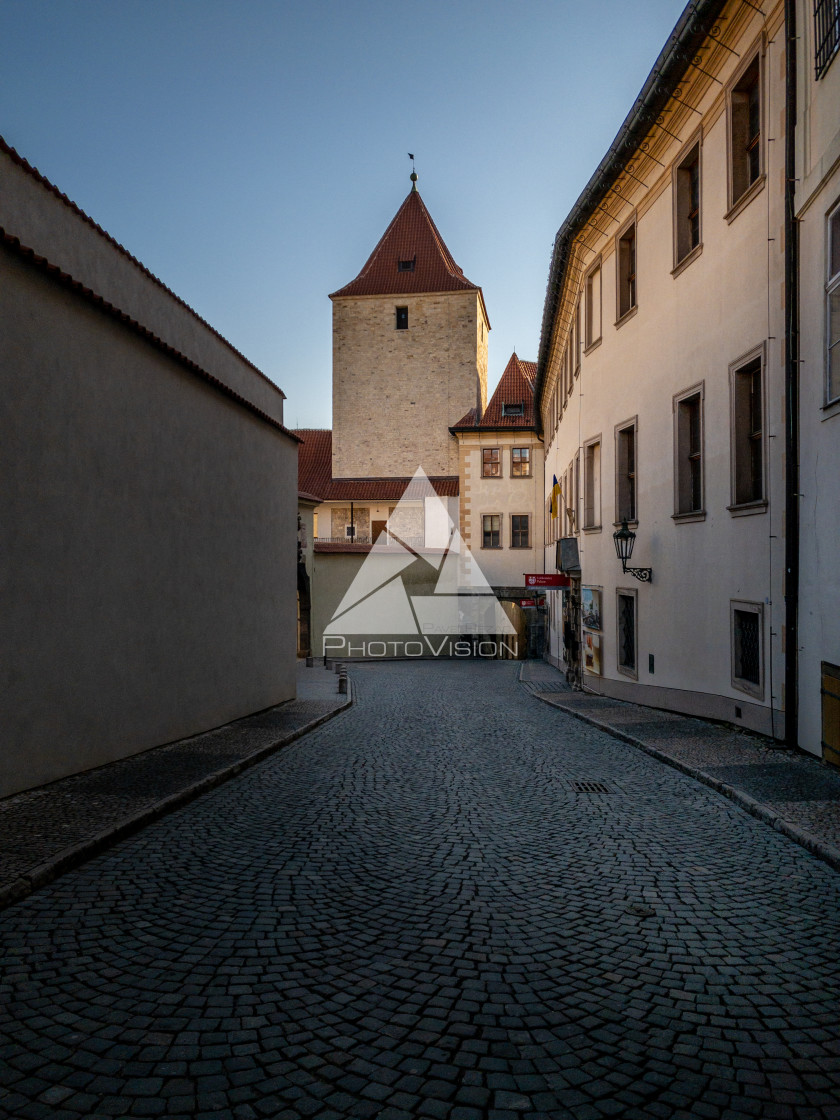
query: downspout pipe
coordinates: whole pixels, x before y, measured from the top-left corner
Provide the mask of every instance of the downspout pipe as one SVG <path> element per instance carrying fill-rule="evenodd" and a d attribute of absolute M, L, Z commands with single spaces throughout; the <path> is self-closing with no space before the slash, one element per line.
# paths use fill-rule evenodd
<path fill-rule="evenodd" d="M 798 744 L 798 627 L 800 574 L 799 413 L 799 230 L 796 215 L 796 150 L 797 72 L 796 0 L 785 0 L 786 65 L 785 156 L 785 432 L 785 676 L 785 744 L 795 748 Z"/>

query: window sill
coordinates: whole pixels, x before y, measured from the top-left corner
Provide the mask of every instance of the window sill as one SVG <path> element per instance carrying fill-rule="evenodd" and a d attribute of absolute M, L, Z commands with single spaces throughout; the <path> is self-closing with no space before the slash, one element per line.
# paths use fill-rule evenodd
<path fill-rule="evenodd" d="M 502 475 L 490 475 L 482 474 L 480 477 L 484 480 L 501 480 Z"/>
<path fill-rule="evenodd" d="M 822 406 L 821 410 L 823 414 L 821 418 L 821 422 L 828 420 L 840 414 L 840 399 L 828 403 Z"/>
<path fill-rule="evenodd" d="M 703 243 L 701 242 L 691 250 L 687 255 L 677 262 L 671 272 L 672 277 L 676 278 L 692 263 L 702 254 L 703 247 Z"/>
<path fill-rule="evenodd" d="M 763 701 L 764 697 L 764 690 L 762 686 L 740 678 L 731 677 L 731 682 L 732 688 L 736 690 L 744 693 L 759 701 Z"/>
<path fill-rule="evenodd" d="M 638 681 L 638 671 L 617 665 L 616 668 L 618 672 L 624 676 L 636 681 Z"/>
<path fill-rule="evenodd" d="M 508 547 L 512 550 L 523 551 L 531 551 L 531 545 L 529 544 L 527 545 L 518 545 L 520 546 L 512 545 Z"/>
<path fill-rule="evenodd" d="M 769 504 L 766 498 L 762 500 L 734 505 L 730 505 L 726 507 L 733 517 L 765 513 Z"/>
<path fill-rule="evenodd" d="M 705 510 L 696 510 L 672 515 L 672 520 L 676 523 L 683 523 L 704 521 L 707 515 Z"/>
<path fill-rule="evenodd" d="M 589 534 L 598 533 L 602 532 L 602 525 L 592 525 L 590 526 L 583 526 L 582 530 L 584 534 Z"/>
<path fill-rule="evenodd" d="M 481 548 L 482 551 L 503 551 L 503 546 L 499 545 L 495 546 L 488 546 L 482 545 Z"/>
<path fill-rule="evenodd" d="M 631 520 L 627 519 L 628 528 L 637 529 L 639 524 L 638 519 Z M 613 522 L 614 527 L 618 529 L 622 528 L 623 520 Z"/>
<path fill-rule="evenodd" d="M 594 340 L 585 347 L 583 351 L 585 357 L 587 356 L 600 346 L 603 340 L 603 336 L 599 336 L 598 338 Z"/>
<path fill-rule="evenodd" d="M 633 318 L 638 313 L 638 304 L 636 304 L 619 317 L 614 324 L 617 329 L 624 325 L 629 320 Z"/>
<path fill-rule="evenodd" d="M 509 477 L 513 480 L 528 480 L 534 477 L 530 474 L 526 475 L 510 475 Z"/>
<path fill-rule="evenodd" d="M 762 173 L 756 180 L 741 196 L 738 200 L 733 203 L 729 210 L 725 213 L 724 217 L 727 223 L 731 223 L 749 204 L 764 188 L 766 180 L 766 174 Z"/>

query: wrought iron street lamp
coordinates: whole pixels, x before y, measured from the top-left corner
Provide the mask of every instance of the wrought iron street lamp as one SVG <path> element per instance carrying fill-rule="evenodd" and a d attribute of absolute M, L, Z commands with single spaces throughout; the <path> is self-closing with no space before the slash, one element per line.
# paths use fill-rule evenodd
<path fill-rule="evenodd" d="M 623 573 L 630 574 L 640 582 L 652 582 L 652 569 L 628 567 L 627 563 L 631 558 L 636 538 L 636 534 L 628 528 L 626 517 L 622 522 L 621 528 L 615 531 L 613 535 L 617 556 L 622 563 Z"/>

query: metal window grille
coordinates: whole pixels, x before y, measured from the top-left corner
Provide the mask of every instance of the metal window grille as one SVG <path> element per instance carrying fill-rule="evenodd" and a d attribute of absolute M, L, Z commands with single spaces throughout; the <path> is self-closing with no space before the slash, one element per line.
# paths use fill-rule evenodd
<path fill-rule="evenodd" d="M 814 7 L 815 35 L 815 75 L 818 80 L 825 72 L 840 47 L 840 0 L 815 0 Z"/>

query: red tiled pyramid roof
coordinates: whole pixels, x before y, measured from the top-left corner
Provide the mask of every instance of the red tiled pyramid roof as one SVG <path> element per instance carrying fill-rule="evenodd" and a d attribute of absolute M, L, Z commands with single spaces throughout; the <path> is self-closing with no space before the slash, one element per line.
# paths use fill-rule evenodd
<path fill-rule="evenodd" d="M 454 260 L 435 225 L 419 193 L 414 188 L 408 195 L 357 277 L 334 293 L 329 297 L 405 294 L 461 290 L 481 290 L 479 286 L 468 280 Z M 398 266 L 400 261 L 413 262 L 413 270 L 400 271 Z"/>
<path fill-rule="evenodd" d="M 536 429 L 534 402 L 534 389 L 537 367 L 535 362 L 521 361 L 514 351 L 480 421 L 477 417 L 477 411 L 474 407 L 450 430 L 525 429 Z M 503 405 L 520 403 L 525 407 L 520 415 L 503 415 Z"/>
<path fill-rule="evenodd" d="M 332 431 L 321 429 L 298 429 L 293 433 L 301 440 L 298 451 L 298 489 L 301 494 L 317 497 L 321 501 L 398 501 L 405 496 L 410 498 L 411 477 L 336 479 L 332 478 Z M 436 493 L 442 497 L 459 495 L 459 480 L 457 476 L 437 476 L 428 478 Z"/>

